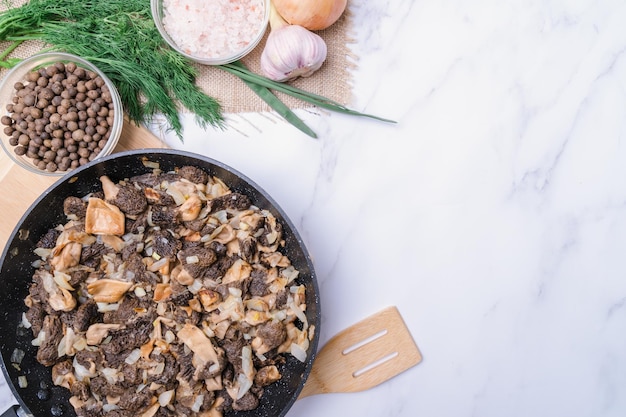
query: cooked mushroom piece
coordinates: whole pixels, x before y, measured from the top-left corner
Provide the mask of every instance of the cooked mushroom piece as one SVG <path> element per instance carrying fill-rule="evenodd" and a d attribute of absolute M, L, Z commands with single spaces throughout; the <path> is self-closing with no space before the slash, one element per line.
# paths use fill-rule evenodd
<path fill-rule="evenodd" d="M 73 310 L 76 306 L 76 300 L 73 296 L 71 292 L 63 288 L 59 288 L 58 291 L 53 294 L 49 297 L 48 302 L 53 309 L 57 311 L 63 311 L 68 312 Z"/>
<path fill-rule="evenodd" d="M 85 219 L 85 232 L 97 235 L 115 235 L 120 236 L 124 234 L 125 226 L 125 217 L 119 208 L 98 198 L 93 197 L 89 199 Z"/>
<path fill-rule="evenodd" d="M 53 253 L 53 257 L 50 261 L 51 266 L 57 271 L 63 272 L 79 264 L 80 259 L 82 250 L 82 244 L 74 242 L 69 242 L 62 247 L 58 253 L 56 249 Z"/>
<path fill-rule="evenodd" d="M 87 286 L 87 290 L 96 302 L 111 303 L 118 302 L 131 287 L 133 283 L 110 279 L 100 279 L 91 283 Z"/>
<path fill-rule="evenodd" d="M 108 335 L 109 331 L 113 330 L 117 330 L 123 327 L 121 324 L 113 324 L 97 323 L 89 326 L 86 332 L 86 338 L 87 344 L 92 345 L 98 345 Z"/>
<path fill-rule="evenodd" d="M 206 184 L 209 178 L 207 174 L 203 170 L 193 166 L 184 166 L 177 170 L 177 171 L 183 178 L 196 184 Z"/>
<path fill-rule="evenodd" d="M 194 352 L 194 354 L 206 364 L 219 364 L 218 354 L 210 339 L 205 334 L 202 330 L 195 326 L 190 324 L 186 324 L 177 334 L 178 338 Z"/>
<path fill-rule="evenodd" d="M 202 202 L 199 197 L 195 194 L 191 194 L 185 201 L 178 209 L 179 214 L 182 221 L 191 221 L 196 219 L 200 213 L 202 206 Z"/>

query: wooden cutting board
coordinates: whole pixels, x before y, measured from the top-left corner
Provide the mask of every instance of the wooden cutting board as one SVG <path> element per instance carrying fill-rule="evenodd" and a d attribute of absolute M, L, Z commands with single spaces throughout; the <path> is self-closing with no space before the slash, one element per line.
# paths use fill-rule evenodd
<path fill-rule="evenodd" d="M 50 186 L 60 178 L 34 174 L 14 163 L 4 152 L 0 152 L 0 253 L 3 251 L 9 237 L 21 217 L 34 201 Z M 117 146 L 113 152 L 118 152 L 126 150 L 145 148 L 164 148 L 168 146 L 146 129 L 125 121 L 121 136 Z"/>

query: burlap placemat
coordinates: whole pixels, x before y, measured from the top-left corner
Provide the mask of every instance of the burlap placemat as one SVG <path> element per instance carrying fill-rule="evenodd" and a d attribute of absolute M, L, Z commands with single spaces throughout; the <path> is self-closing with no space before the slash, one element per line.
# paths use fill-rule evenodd
<path fill-rule="evenodd" d="M 351 72 L 357 65 L 357 58 L 350 49 L 350 44 L 355 42 L 352 36 L 352 18 L 348 8 L 339 20 L 328 29 L 316 32 L 327 42 L 328 52 L 327 59 L 321 68 L 310 77 L 299 79 L 289 82 L 293 85 L 305 90 L 331 99 L 344 105 L 349 105 L 352 98 L 352 81 Z M 196 81 L 198 85 L 205 93 L 219 101 L 225 113 L 263 112 L 272 110 L 239 79 L 233 75 L 215 67 L 200 65 L 196 65 L 199 74 Z M 265 44 L 268 33 L 255 49 L 241 60 L 252 70 L 260 74 L 260 56 Z M 28 41 L 19 46 L 9 57 L 24 58 L 32 55 L 40 50 L 44 45 L 40 42 Z M 299 108 L 308 108 L 310 105 L 297 99 L 278 93 L 279 98 L 292 109 Z M 0 42 L 0 52 L 5 50 L 10 44 L 6 42 Z M 0 11 L 6 10 L 7 6 L 6 2 L 0 0 Z M 13 4 L 17 6 L 26 2 L 25 0 L 14 0 Z M 4 76 L 8 70 L 1 68 L 0 77 Z"/>

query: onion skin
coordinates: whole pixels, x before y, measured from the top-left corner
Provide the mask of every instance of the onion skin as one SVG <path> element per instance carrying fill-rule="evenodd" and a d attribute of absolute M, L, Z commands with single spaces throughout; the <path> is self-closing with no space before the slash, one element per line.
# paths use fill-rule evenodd
<path fill-rule="evenodd" d="M 310 30 L 322 30 L 327 28 L 337 21 L 344 11 L 347 5 L 347 0 L 272 0 L 273 4 L 280 15 L 290 24 L 302 26 Z"/>

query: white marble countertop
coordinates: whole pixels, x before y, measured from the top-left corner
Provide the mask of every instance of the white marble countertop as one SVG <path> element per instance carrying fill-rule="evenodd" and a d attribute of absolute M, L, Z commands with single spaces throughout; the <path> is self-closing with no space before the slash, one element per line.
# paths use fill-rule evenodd
<path fill-rule="evenodd" d="M 184 144 L 168 136 L 169 145 L 202 153 L 227 163 L 255 180 L 277 200 L 295 223 L 314 258 L 321 292 L 323 315 L 321 344 L 345 327 L 389 305 L 397 305 L 425 357 L 420 365 L 365 393 L 319 395 L 298 401 L 287 415 L 300 417 L 387 416 L 391 417 L 436 416 L 564 416 L 589 417 L 626 415 L 626 86 L 626 2 L 615 0 L 495 0 L 457 1 L 370 0 L 350 3 L 357 29 L 354 51 L 360 58 L 354 77 L 355 109 L 398 120 L 397 126 L 342 115 L 299 112 L 321 136 L 315 141 L 271 117 L 253 114 L 228 116 L 235 129 L 201 131 L 188 116 Z M 0 388 L 0 412 L 14 401 L 5 385 Z"/>

